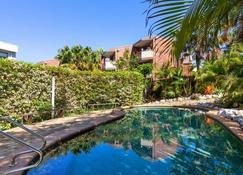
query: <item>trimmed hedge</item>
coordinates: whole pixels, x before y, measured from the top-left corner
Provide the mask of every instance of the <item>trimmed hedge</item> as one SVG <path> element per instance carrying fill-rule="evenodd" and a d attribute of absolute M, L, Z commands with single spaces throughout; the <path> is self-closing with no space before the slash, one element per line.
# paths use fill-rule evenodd
<path fill-rule="evenodd" d="M 52 67 L 23 63 L 2 59 L 0 59 L 0 114 L 7 114 L 13 116 L 19 116 L 24 113 L 32 111 L 33 112 L 45 109 L 50 108 L 51 90 L 51 77 L 55 75 L 56 81 L 56 107 L 68 109 L 71 111 L 76 108 L 81 109 L 85 109 L 88 104 L 95 103 L 118 103 L 122 106 L 129 105 L 142 102 L 143 98 L 144 80 L 142 75 L 136 72 L 130 72 L 126 71 L 118 72 L 87 72 L 75 71 L 60 67 Z"/>

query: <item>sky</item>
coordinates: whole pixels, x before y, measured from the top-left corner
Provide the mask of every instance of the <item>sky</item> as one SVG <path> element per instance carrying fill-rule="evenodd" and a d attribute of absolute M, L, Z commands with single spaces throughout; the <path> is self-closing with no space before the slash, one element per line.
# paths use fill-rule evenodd
<path fill-rule="evenodd" d="M 17 55 L 17 60 L 22 61 L 35 63 L 41 60 L 49 59 L 55 57 L 58 49 L 66 45 L 70 46 L 78 44 L 85 46 L 89 46 L 95 49 L 99 48 L 108 49 L 113 47 L 135 43 L 138 40 L 148 34 L 148 30 L 146 27 L 146 16 L 144 12 L 149 5 L 142 0 L 0 0 L 1 8 L 0 14 L 1 18 L 0 37 L 0 41 L 3 41 L 19 45 L 19 52 Z"/>

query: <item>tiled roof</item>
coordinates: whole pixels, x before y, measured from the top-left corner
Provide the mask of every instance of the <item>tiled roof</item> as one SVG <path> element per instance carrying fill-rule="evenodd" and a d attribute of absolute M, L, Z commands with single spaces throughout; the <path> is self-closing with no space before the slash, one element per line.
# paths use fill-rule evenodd
<path fill-rule="evenodd" d="M 47 59 L 49 60 L 44 60 L 39 62 L 38 64 L 41 64 L 51 66 L 59 66 L 60 65 L 60 61 L 56 59 Z"/>

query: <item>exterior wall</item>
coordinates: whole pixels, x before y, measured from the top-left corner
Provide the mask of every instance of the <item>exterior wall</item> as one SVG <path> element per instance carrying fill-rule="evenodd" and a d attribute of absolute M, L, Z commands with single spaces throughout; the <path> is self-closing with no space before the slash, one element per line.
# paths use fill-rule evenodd
<path fill-rule="evenodd" d="M 164 43 L 163 45 L 163 40 L 155 38 L 153 40 L 154 45 L 153 49 L 155 53 L 154 59 L 153 60 L 153 64 L 158 68 L 163 67 L 161 66 L 169 62 L 170 62 L 170 63 L 173 67 L 177 67 L 177 63 L 176 59 L 172 57 L 172 56 L 169 52 L 163 53 L 162 52 L 165 48 L 166 47 Z"/>
<path fill-rule="evenodd" d="M 16 59 L 16 54 L 18 51 L 18 46 L 11 44 L 3 42 L 0 41 L 0 57 L 5 58 L 12 59 Z"/>
<path fill-rule="evenodd" d="M 125 50 L 129 50 L 129 55 L 131 55 L 132 50 L 132 46 L 128 45 L 130 46 L 123 46 L 115 48 L 114 48 L 108 51 L 115 51 L 115 60 L 113 61 L 116 61 L 123 57 L 125 52 L 127 51 Z"/>
<path fill-rule="evenodd" d="M 123 57 L 124 54 L 127 49 L 129 50 L 129 54 L 138 56 L 140 65 L 141 64 L 148 63 L 153 63 L 155 67 L 159 69 L 160 68 L 165 64 L 169 62 L 170 63 L 172 67 L 181 67 L 183 70 L 183 75 L 186 76 L 190 76 L 191 72 L 192 65 L 189 63 L 185 63 L 184 65 L 184 62 L 177 61 L 177 59 L 173 57 L 172 56 L 169 52 L 163 53 L 162 52 L 167 46 L 163 42 L 164 40 L 155 37 L 149 38 L 150 37 L 146 37 L 137 42 L 138 44 L 139 42 L 138 46 L 136 43 L 134 45 L 128 46 L 124 46 L 115 48 L 108 50 L 114 52 L 114 56 L 109 60 L 114 61 L 116 61 Z M 106 64 L 105 59 L 106 58 L 102 58 L 101 61 L 101 66 L 103 70 L 104 70 Z M 143 44 L 144 40 L 146 42 L 150 42 L 151 39 L 151 43 Z M 141 42 L 143 43 L 141 45 L 140 41 Z M 145 56 L 148 55 L 147 57 Z"/>

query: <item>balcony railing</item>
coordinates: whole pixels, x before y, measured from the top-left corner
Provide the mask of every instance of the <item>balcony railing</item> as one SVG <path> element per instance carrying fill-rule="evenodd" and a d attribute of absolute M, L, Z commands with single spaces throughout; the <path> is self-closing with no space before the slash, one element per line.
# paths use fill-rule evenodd
<path fill-rule="evenodd" d="M 145 51 L 141 51 L 140 54 L 140 59 L 141 61 L 145 61 L 152 60 L 154 56 L 154 51 L 152 50 L 149 50 Z"/>
<path fill-rule="evenodd" d="M 108 58 L 106 58 L 105 61 L 104 69 L 107 70 L 116 70 L 115 61 L 112 61 Z"/>

